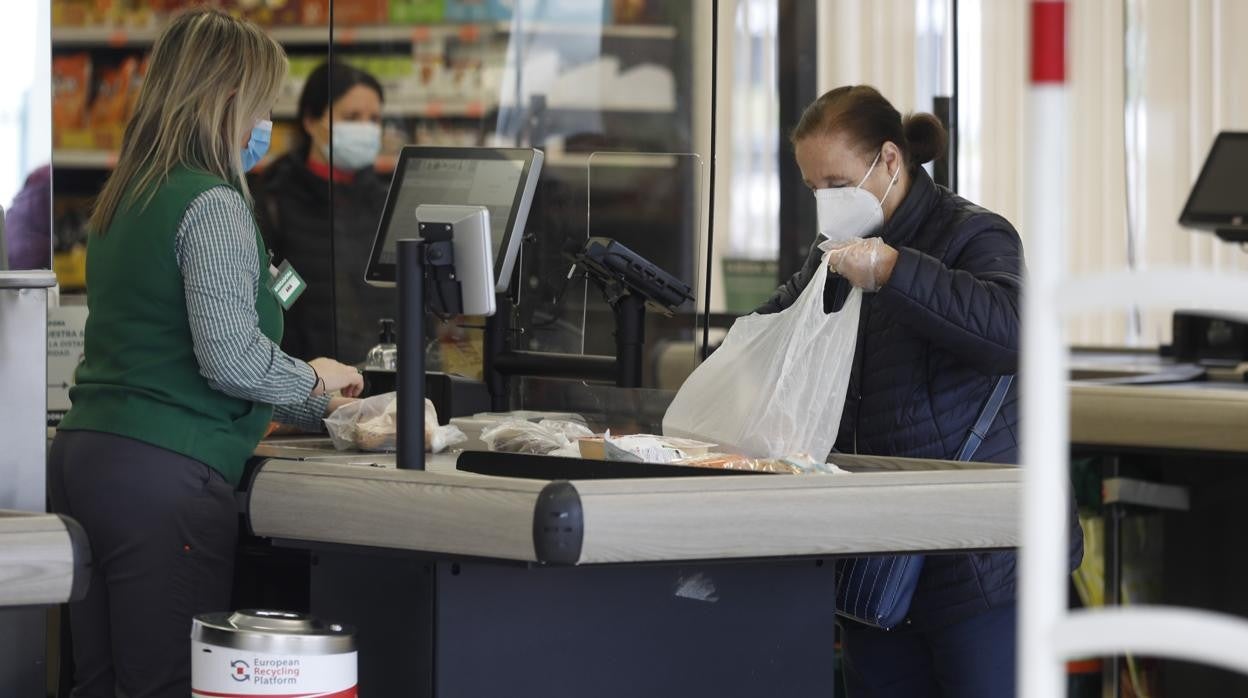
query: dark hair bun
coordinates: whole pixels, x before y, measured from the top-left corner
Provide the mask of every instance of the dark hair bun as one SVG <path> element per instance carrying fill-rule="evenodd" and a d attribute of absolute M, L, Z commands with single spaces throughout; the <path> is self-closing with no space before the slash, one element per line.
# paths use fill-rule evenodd
<path fill-rule="evenodd" d="M 938 118 L 929 113 L 914 113 L 909 115 L 904 119 L 903 128 L 912 165 L 921 165 L 932 161 L 945 153 L 948 141 L 947 131 Z"/>

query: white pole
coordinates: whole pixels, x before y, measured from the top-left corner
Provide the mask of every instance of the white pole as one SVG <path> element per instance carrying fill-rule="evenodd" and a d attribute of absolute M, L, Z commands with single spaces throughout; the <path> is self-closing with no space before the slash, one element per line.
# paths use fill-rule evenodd
<path fill-rule="evenodd" d="M 1022 361 L 1022 461 L 1024 468 L 1022 544 L 1020 555 L 1020 613 L 1018 687 L 1022 698 L 1060 698 L 1065 692 L 1064 662 L 1052 639 L 1066 611 L 1068 514 L 1068 437 L 1067 353 L 1058 296 L 1065 274 L 1065 257 L 1067 158 L 1067 89 L 1065 83 L 1065 33 L 1066 3 L 1062 0 L 1033 0 L 1031 8 L 1032 36 L 1032 87 L 1029 98 L 1028 204 L 1027 208 L 1029 276 L 1024 299 Z"/>

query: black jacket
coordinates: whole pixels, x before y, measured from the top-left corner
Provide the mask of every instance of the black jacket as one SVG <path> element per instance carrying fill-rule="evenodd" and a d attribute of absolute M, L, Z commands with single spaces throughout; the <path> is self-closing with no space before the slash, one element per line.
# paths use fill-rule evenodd
<path fill-rule="evenodd" d="M 954 459 L 1000 375 L 1017 373 L 1020 342 L 1020 316 L 1024 263 L 1021 239 L 1007 220 L 935 185 L 923 169 L 916 169 L 908 195 L 880 234 L 899 253 L 891 278 L 878 293 L 863 295 L 856 353 L 836 448 L 840 452 L 934 459 Z M 1015 553 L 976 553 L 928 556 L 911 609 L 911 621 L 922 626 L 955 622 L 983 610 L 1015 602 Z M 1016 380 L 974 461 L 1018 463 L 1019 409 Z M 815 273 L 824 273 L 821 253 L 814 244 L 805 265 L 758 312 L 778 312 L 793 303 Z M 838 310 L 851 289 L 844 278 L 832 274 L 825 291 L 825 310 Z M 1076 566 L 1082 555 L 1082 535 L 1076 520 L 1072 521 L 1071 562 Z"/>
<path fill-rule="evenodd" d="M 378 340 L 378 320 L 397 317 L 397 298 L 393 289 L 372 288 L 364 282 L 364 275 L 387 192 L 387 183 L 370 169 L 357 172 L 352 183 L 336 183 L 334 190 L 334 213 L 331 220 L 329 182 L 307 169 L 304 157 L 293 152 L 273 163 L 254 184 L 257 219 L 277 265 L 287 259 L 309 285 L 302 296 L 287 313 L 282 349 L 303 360 L 327 355 L 347 363 L 361 363 Z M 337 327 L 336 349 L 333 328 Z"/>

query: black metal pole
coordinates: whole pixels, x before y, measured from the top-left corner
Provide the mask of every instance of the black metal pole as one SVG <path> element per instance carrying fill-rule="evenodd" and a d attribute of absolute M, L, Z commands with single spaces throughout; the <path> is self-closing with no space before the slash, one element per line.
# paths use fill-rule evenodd
<path fill-rule="evenodd" d="M 818 3 L 807 0 L 780 0 L 777 4 L 777 84 L 779 96 L 780 153 L 779 172 L 779 261 L 777 285 L 802 268 L 817 234 L 815 200 L 804 184 L 789 142 L 790 132 L 798 123 L 805 108 L 817 98 L 817 45 Z"/>
<path fill-rule="evenodd" d="M 717 120 L 715 111 L 717 103 L 718 59 L 718 23 L 719 9 L 718 0 L 712 0 L 711 7 L 711 54 L 711 96 L 709 169 L 706 256 L 707 263 L 705 273 L 704 308 L 701 361 L 709 357 L 709 331 L 710 323 L 714 251 L 714 223 L 715 197 Z M 623 356 L 616 351 L 622 366 Z"/>
<path fill-rule="evenodd" d="M 960 123 L 959 106 L 960 97 L 959 84 L 959 17 L 958 0 L 951 0 L 951 14 L 950 19 L 952 47 L 951 52 L 951 88 L 949 109 L 948 142 L 948 165 L 949 187 L 951 191 L 958 191 L 958 156 Z"/>
<path fill-rule="evenodd" d="M 398 469 L 425 470 L 425 449 L 424 399 L 425 389 L 424 337 L 424 240 L 410 239 L 397 242 L 398 262 L 397 273 L 399 314 L 397 376 L 398 421 L 396 461 Z"/>
<path fill-rule="evenodd" d="M 1123 522 L 1126 512 L 1126 506 L 1120 502 L 1105 503 L 1103 507 L 1104 527 L 1104 606 L 1113 607 L 1121 605 L 1122 574 Z M 1118 655 L 1104 657 L 1102 672 L 1102 695 L 1108 698 L 1118 698 L 1122 695 L 1121 678 L 1122 657 Z M 1121 477 L 1121 461 L 1119 456 L 1111 456 L 1103 470 L 1105 479 Z"/>
<path fill-rule="evenodd" d="M 645 302 L 635 295 L 629 294 L 618 301 L 614 309 L 616 320 L 616 346 L 617 386 L 625 388 L 638 388 L 642 386 L 643 361 L 645 329 Z"/>
<path fill-rule="evenodd" d="M 328 286 L 330 299 L 331 357 L 340 358 L 339 347 L 338 319 L 337 270 L 338 258 L 336 254 L 336 184 L 332 174 L 335 162 L 333 147 L 332 129 L 334 124 L 333 109 L 328 109 L 330 136 L 330 147 L 328 153 L 328 162 L 331 174 L 327 183 L 328 188 L 329 246 L 330 276 Z M 334 3 L 330 1 L 328 9 L 328 22 L 329 38 L 326 59 L 330 66 L 334 65 L 335 22 Z M 335 70 L 326 70 L 327 90 L 330 95 L 334 94 L 334 83 Z M 351 359 L 358 360 L 358 356 Z"/>
<path fill-rule="evenodd" d="M 483 378 L 491 398 L 491 409 L 496 412 L 504 412 L 509 410 L 509 382 L 506 374 L 499 369 L 499 359 L 508 351 L 508 338 L 511 322 L 511 312 L 508 296 L 499 293 L 496 300 L 497 313 L 485 319 L 483 367 Z M 513 289 L 518 282 L 518 278 L 513 281 Z"/>

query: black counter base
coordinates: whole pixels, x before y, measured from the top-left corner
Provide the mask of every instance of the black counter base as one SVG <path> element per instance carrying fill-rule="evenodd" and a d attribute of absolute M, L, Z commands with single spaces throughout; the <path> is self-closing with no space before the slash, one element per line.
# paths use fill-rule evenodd
<path fill-rule="evenodd" d="M 358 627 L 360 695 L 453 698 L 594 696 L 598 698 L 677 697 L 831 696 L 834 691 L 834 565 L 829 561 L 779 561 L 727 564 L 566 567 L 531 567 L 480 562 L 452 562 L 338 549 L 313 553 L 310 608 L 316 616 Z"/>

